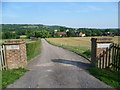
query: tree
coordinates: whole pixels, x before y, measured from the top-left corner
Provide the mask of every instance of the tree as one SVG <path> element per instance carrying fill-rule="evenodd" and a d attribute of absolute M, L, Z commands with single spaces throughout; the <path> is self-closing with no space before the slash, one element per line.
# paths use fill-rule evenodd
<path fill-rule="evenodd" d="M 17 30 L 14 32 L 18 35 L 25 35 L 26 34 L 26 30 Z"/>
<path fill-rule="evenodd" d="M 35 36 L 35 32 L 31 31 L 28 31 L 26 36 L 28 37 L 26 38 L 34 37 Z"/>
<path fill-rule="evenodd" d="M 19 39 L 20 37 L 14 33 L 8 31 L 6 32 L 2 32 L 2 39 Z"/>
<path fill-rule="evenodd" d="M 40 38 L 38 37 L 42 38 L 46 38 L 49 37 L 49 32 L 44 30 L 40 31 L 35 31 L 35 37 Z"/>
<path fill-rule="evenodd" d="M 64 32 L 66 29 L 67 28 L 61 27 L 60 28 L 60 32 Z"/>
<path fill-rule="evenodd" d="M 49 37 L 49 32 L 44 30 L 40 31 L 39 32 L 41 38 L 45 38 Z"/>
<path fill-rule="evenodd" d="M 74 31 L 69 30 L 71 31 L 67 32 L 67 36 L 69 37 L 73 37 L 76 36 Z"/>

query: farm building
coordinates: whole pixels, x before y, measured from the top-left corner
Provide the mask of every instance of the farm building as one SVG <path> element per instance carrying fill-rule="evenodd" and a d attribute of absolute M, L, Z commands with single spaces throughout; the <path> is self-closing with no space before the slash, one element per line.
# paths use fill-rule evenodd
<path fill-rule="evenodd" d="M 82 37 L 87 36 L 81 32 L 75 32 L 78 36 Z"/>
<path fill-rule="evenodd" d="M 67 36 L 67 33 L 65 32 L 57 32 L 56 34 L 61 37 L 62 36 Z"/>

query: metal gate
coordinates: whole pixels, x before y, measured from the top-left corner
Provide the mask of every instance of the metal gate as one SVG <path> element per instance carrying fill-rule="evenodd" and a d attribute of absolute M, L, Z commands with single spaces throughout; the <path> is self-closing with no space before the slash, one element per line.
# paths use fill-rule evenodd
<path fill-rule="evenodd" d="M 7 70 L 7 65 L 5 53 L 5 46 L 3 45 L 1 46 L 0 47 L 0 70 Z"/>

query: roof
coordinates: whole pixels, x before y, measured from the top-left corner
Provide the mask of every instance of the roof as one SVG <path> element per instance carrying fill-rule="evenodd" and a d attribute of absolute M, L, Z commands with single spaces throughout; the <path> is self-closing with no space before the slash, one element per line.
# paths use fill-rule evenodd
<path fill-rule="evenodd" d="M 66 35 L 68 33 L 64 32 L 56 32 L 60 35 Z"/>

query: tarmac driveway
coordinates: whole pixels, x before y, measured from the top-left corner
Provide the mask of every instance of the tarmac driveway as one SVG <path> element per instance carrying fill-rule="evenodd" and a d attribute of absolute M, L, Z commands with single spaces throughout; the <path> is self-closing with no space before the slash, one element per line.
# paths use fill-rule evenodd
<path fill-rule="evenodd" d="M 48 43 L 43 39 L 42 40 L 42 50 L 41 55 L 36 58 L 30 62 L 28 66 L 26 68 L 31 70 L 28 72 L 18 80 L 16 80 L 16 82 L 8 86 L 8 88 L 109 88 L 111 87 L 107 85 L 94 77 L 88 73 L 85 69 L 90 67 L 90 62 L 84 58 L 74 53 L 69 51 L 62 48 L 51 45 Z"/>

